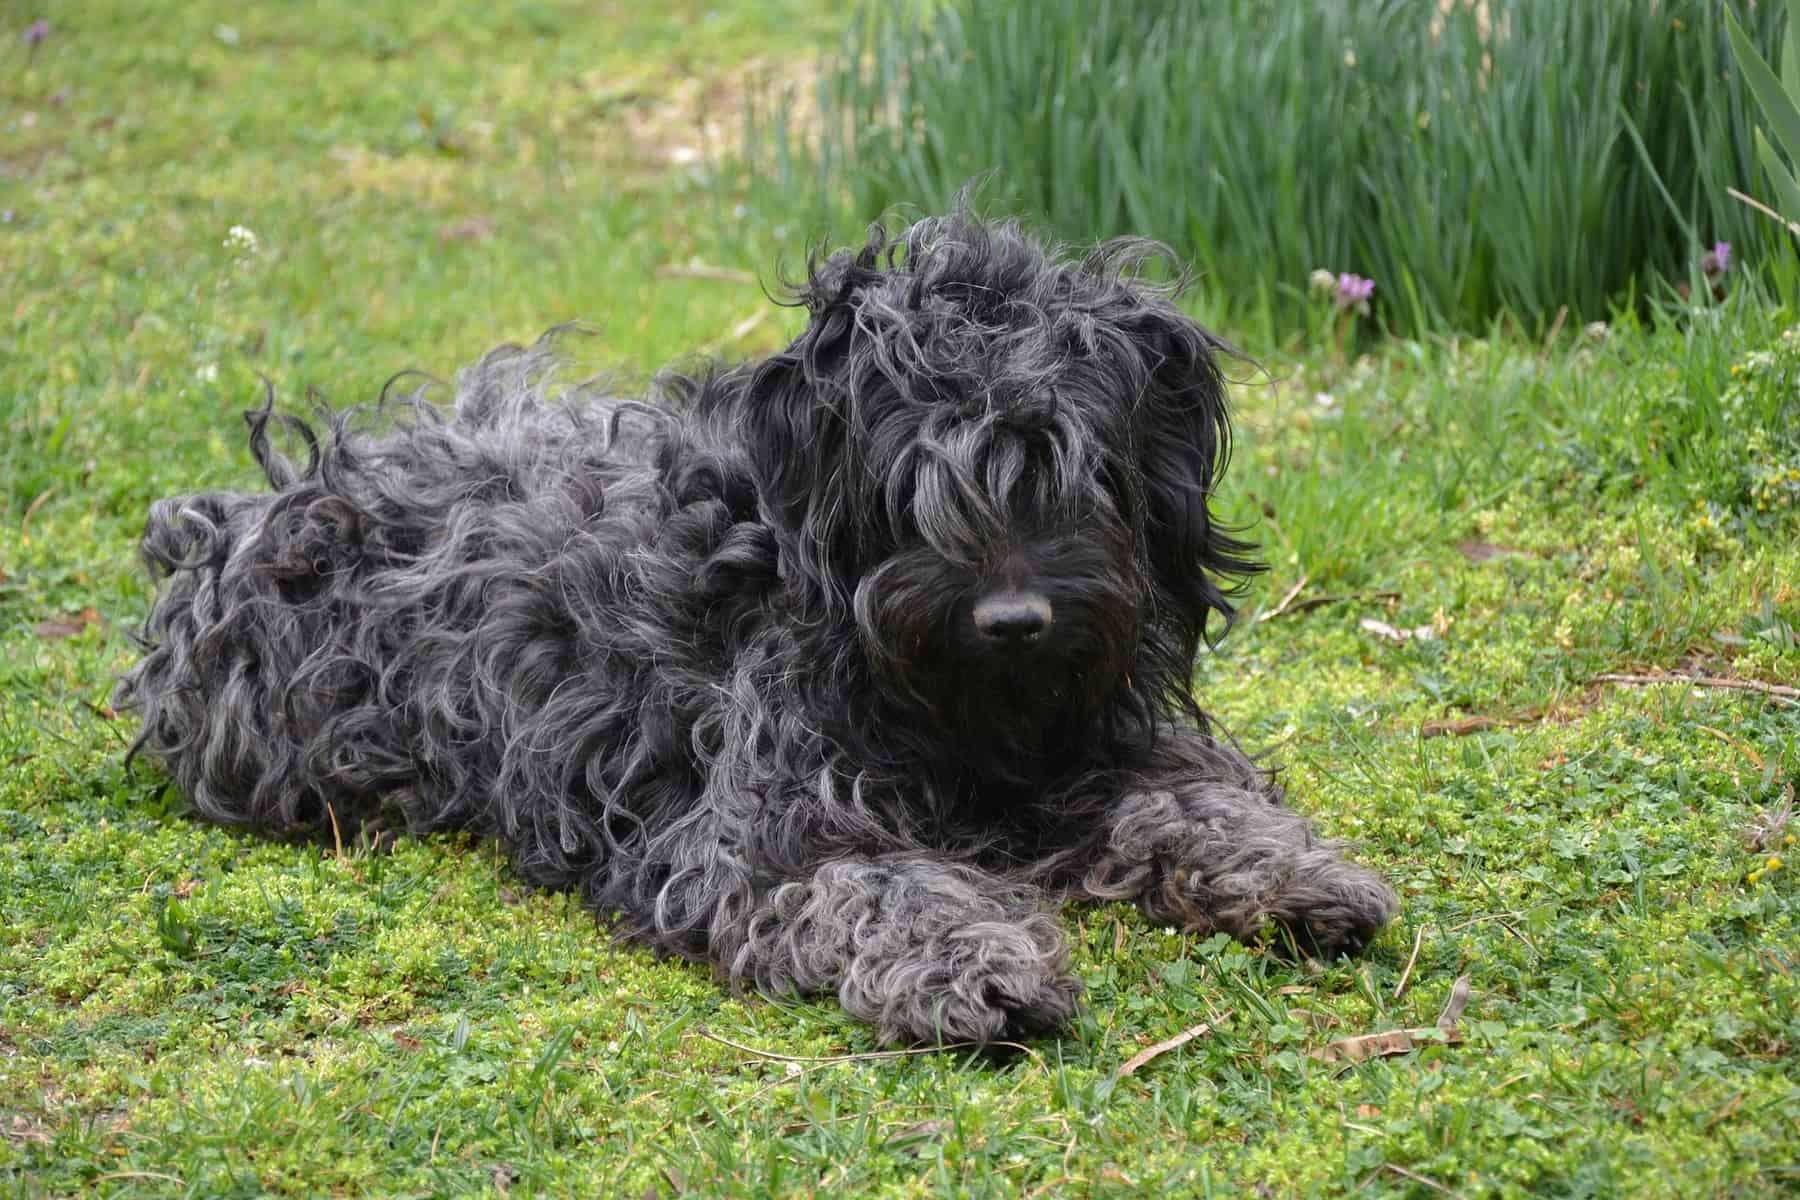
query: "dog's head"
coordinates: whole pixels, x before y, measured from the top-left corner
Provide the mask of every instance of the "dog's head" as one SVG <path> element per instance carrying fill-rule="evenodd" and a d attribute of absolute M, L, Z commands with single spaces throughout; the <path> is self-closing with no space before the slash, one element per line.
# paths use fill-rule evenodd
<path fill-rule="evenodd" d="M 1225 348 L 1135 272 L 1162 249 L 1146 242 L 1110 242 L 1078 260 L 1061 259 L 1015 226 L 958 215 L 921 221 L 893 238 L 877 227 L 866 246 L 817 261 L 797 295 L 812 319 L 793 345 L 756 367 L 745 392 L 747 437 L 768 520 L 781 540 L 784 578 L 827 623 L 851 626 L 868 668 L 919 711 L 977 769 L 1030 777 L 1033 763 L 1066 758 L 1100 721 L 1131 719 L 1147 724 L 1176 707 L 1188 708 L 1192 661 L 1211 616 L 1232 614 L 1223 583 L 1254 568 L 1246 545 L 1217 524 L 1209 500 L 1227 455 L 1228 417 L 1216 356 Z"/>

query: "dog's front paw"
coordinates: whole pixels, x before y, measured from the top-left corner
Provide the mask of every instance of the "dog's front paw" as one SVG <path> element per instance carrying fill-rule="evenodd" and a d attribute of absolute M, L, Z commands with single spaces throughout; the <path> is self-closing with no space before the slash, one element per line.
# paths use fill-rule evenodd
<path fill-rule="evenodd" d="M 1295 857 L 1259 859 L 1247 868 L 1209 871 L 1207 861 L 1171 870 L 1139 899 L 1151 919 L 1175 924 L 1191 932 L 1224 932 L 1248 944 L 1273 938 L 1278 948 L 1290 945 L 1301 954 L 1326 960 L 1360 952 L 1399 910 L 1394 891 L 1377 874 L 1344 859 L 1327 845 L 1315 845 Z"/>
<path fill-rule="evenodd" d="M 1302 954 L 1325 961 L 1361 953 L 1399 910 L 1398 898 L 1389 885 L 1373 872 L 1347 860 L 1337 859 L 1290 886 L 1270 914 L 1290 934 L 1295 948 Z"/>
<path fill-rule="evenodd" d="M 942 1046 L 962 1042 L 989 1043 L 1063 1028 L 1074 1018 L 1082 986 L 1069 970 L 1067 950 L 1052 918 L 1041 916 L 1021 925 L 976 923 L 886 960 L 858 959 L 839 991 L 846 1010 L 877 1025 L 886 1041 Z"/>

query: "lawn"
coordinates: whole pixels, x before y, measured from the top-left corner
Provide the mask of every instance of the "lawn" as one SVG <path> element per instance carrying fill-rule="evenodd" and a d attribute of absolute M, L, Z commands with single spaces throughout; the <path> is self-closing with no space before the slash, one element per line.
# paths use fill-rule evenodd
<path fill-rule="evenodd" d="M 836 25 L 824 0 L 239 4 L 78 0 L 46 7 L 47 37 L 21 38 L 36 12 L 7 8 L 0 46 L 0 1143 L 0 1192 L 37 1195 L 949 1195 L 1776 1196 L 1800 1190 L 1800 820 L 1788 823 L 1800 753 L 1800 315 L 1735 285 L 1721 304 L 1656 306 L 1547 338 L 1344 339 L 1324 313 L 1315 337 L 1262 346 L 1235 393 L 1240 434 L 1225 503 L 1255 528 L 1270 563 L 1230 636 L 1196 666 L 1202 702 L 1248 744 L 1273 751 L 1294 801 L 1396 881 L 1406 909 L 1363 959 L 1321 966 L 1151 925 L 1123 905 L 1068 914 L 1088 1005 L 1074 1029 L 1003 1056 L 884 1053 L 832 1004 L 730 995 L 702 970 L 614 942 L 570 897 L 525 889 L 492 847 L 446 837 L 372 848 L 277 844 L 193 823 L 158 769 L 122 763 L 133 728 L 106 703 L 149 595 L 132 547 L 151 499 L 252 478 L 240 419 L 267 377 L 288 403 L 367 400 L 401 368 L 448 372 L 492 345 L 574 318 L 599 328 L 585 349 L 625 386 L 688 354 L 763 354 L 795 327 L 762 293 L 818 230 L 739 203 L 707 170 L 759 80 L 796 75 Z M 1343 1062 L 1344 1038 L 1415 1029 L 1405 1052 Z M 1204 1023 L 1206 1031 L 1122 1074 L 1132 1056 Z M 1435 1024 L 1464 976 L 1467 1002 L 1447 1033 Z"/>

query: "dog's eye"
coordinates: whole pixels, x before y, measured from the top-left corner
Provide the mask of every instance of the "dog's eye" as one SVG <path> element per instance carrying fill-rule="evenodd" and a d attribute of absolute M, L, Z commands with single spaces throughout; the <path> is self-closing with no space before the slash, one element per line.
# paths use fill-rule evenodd
<path fill-rule="evenodd" d="M 1129 515 L 1135 508 L 1126 473 L 1114 464 L 1108 463 L 1102 467 L 1099 473 L 1100 494 L 1111 501 L 1116 510 L 1122 515 Z"/>

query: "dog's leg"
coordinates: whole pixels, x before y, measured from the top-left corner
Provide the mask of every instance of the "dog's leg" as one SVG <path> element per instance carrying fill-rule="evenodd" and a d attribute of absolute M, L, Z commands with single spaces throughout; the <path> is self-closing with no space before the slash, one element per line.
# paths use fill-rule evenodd
<path fill-rule="evenodd" d="M 1075 893 L 1094 900 L 1135 899 L 1152 919 L 1199 931 L 1220 930 L 1246 941 L 1257 937 L 1272 922 L 1289 933 L 1299 951 L 1325 958 L 1360 951 L 1399 908 L 1393 890 L 1374 873 L 1345 859 L 1336 844 L 1319 836 L 1305 818 L 1285 806 L 1265 775 L 1237 749 L 1195 733 L 1176 732 L 1156 751 L 1153 760 L 1127 778 L 1124 791 L 1107 809 L 1100 830 L 1083 854 L 1064 859 Z"/>
<path fill-rule="evenodd" d="M 836 993 L 846 1012 L 877 1027 L 885 1041 L 932 1043 L 987 1042 L 1067 1024 L 1075 1011 L 1081 983 L 1069 972 L 1067 948 L 1054 916 L 1043 907 L 1041 892 L 964 865 L 913 855 L 837 859 L 822 864 L 808 876 L 776 885 L 714 932 L 711 950 L 731 977 L 750 980 L 766 992 Z"/>

